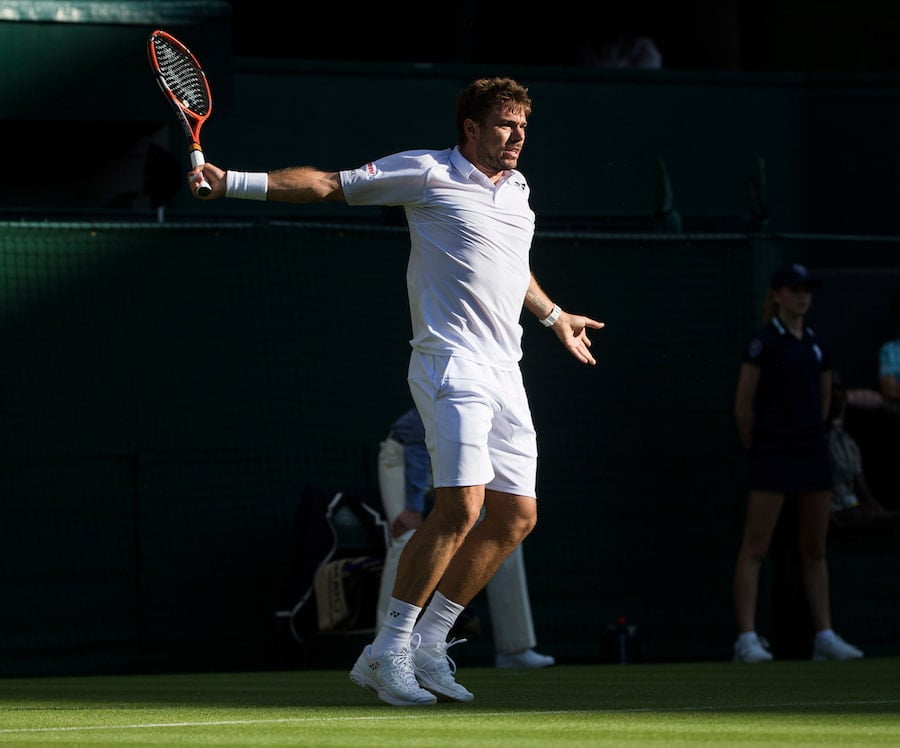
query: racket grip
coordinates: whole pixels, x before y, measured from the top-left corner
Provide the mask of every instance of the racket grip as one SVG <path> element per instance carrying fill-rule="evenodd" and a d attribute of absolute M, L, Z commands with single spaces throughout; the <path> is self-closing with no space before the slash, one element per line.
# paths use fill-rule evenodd
<path fill-rule="evenodd" d="M 205 162 L 205 158 L 203 153 L 198 144 L 193 144 L 190 153 L 191 162 L 193 168 L 201 167 Z M 206 196 L 210 194 L 212 189 L 209 183 L 202 177 L 195 189 L 196 194 L 200 196 Z"/>

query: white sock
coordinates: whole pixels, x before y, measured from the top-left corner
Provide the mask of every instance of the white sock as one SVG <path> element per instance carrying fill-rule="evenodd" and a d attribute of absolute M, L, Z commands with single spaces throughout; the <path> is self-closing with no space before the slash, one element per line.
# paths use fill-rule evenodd
<path fill-rule="evenodd" d="M 421 647 L 432 646 L 439 642 L 445 642 L 453 625 L 465 607 L 452 601 L 436 590 L 431 601 L 427 606 L 423 615 L 414 628 L 414 632 L 421 636 Z"/>
<path fill-rule="evenodd" d="M 382 625 L 369 649 L 372 656 L 380 656 L 390 650 L 399 650 L 408 647 L 411 635 L 421 608 L 412 604 L 391 597 Z"/>
<path fill-rule="evenodd" d="M 744 642 L 754 640 L 758 638 L 756 631 L 750 631 L 746 632 L 742 632 L 738 637 L 739 641 Z"/>

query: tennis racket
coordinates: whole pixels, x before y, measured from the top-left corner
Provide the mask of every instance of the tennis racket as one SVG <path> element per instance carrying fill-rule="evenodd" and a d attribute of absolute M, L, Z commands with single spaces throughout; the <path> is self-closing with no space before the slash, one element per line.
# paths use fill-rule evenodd
<path fill-rule="evenodd" d="M 212 112 L 212 97 L 206 74 L 196 58 L 184 44 L 167 32 L 157 29 L 151 35 L 148 42 L 148 53 L 150 64 L 165 98 L 171 103 L 189 141 L 191 163 L 194 168 L 204 165 L 205 159 L 200 143 L 200 130 Z M 205 196 L 211 192 L 211 187 L 203 178 L 195 188 L 198 195 Z"/>

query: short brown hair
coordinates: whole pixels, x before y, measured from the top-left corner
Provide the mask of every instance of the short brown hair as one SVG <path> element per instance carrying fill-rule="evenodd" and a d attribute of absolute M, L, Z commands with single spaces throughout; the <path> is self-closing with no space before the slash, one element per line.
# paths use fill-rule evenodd
<path fill-rule="evenodd" d="M 506 77 L 478 78 L 457 94 L 456 104 L 457 126 L 460 145 L 466 142 L 464 123 L 467 118 L 479 123 L 483 122 L 489 111 L 496 106 L 502 109 L 507 108 L 523 112 L 527 118 L 532 112 L 532 102 L 527 88 L 512 79 Z"/>

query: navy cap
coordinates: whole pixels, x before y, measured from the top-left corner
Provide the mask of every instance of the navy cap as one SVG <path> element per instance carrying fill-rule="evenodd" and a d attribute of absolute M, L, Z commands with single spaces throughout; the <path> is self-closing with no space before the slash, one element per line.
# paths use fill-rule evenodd
<path fill-rule="evenodd" d="M 775 289 L 787 286 L 788 287 L 804 286 L 810 288 L 816 288 L 821 286 L 821 282 L 814 276 L 805 265 L 797 263 L 793 263 L 781 267 L 771 274 L 770 281 L 771 288 Z"/>

